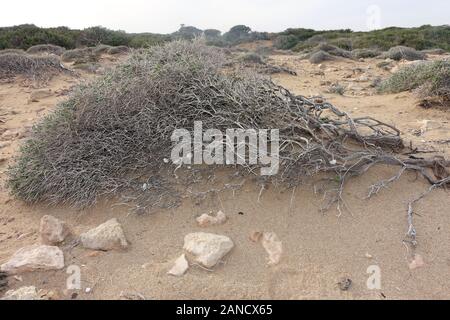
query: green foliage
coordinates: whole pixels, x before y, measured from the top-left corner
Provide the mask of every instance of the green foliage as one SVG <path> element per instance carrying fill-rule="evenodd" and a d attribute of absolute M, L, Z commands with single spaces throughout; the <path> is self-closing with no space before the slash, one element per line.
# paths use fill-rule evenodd
<path fill-rule="evenodd" d="M 228 42 L 232 44 L 235 44 L 244 42 L 249 40 L 250 39 L 251 29 L 250 27 L 243 25 L 237 25 L 233 27 L 232 27 L 228 32 L 224 34 L 224 39 Z"/>
<path fill-rule="evenodd" d="M 427 56 L 423 53 L 418 51 L 413 48 L 408 47 L 404 46 L 396 46 L 391 48 L 390 48 L 388 52 L 386 52 L 383 56 L 383 58 L 389 58 L 398 61 L 402 60 L 402 59 L 411 61 L 416 60 L 424 60 Z"/>
<path fill-rule="evenodd" d="M 66 27 L 50 28 L 40 28 L 34 25 L 21 25 L 17 26 L 0 28 L 0 50 L 10 48 L 26 50 L 33 46 L 50 44 L 59 46 L 68 49 L 73 49 L 84 46 L 96 46 L 100 44 L 115 46 L 127 46 L 135 48 L 148 47 L 171 39 L 171 35 L 163 35 L 147 33 L 137 34 L 128 34 L 123 31 L 114 31 L 99 26 L 89 28 L 82 30 L 73 30 Z"/>
<path fill-rule="evenodd" d="M 366 32 L 354 32 L 350 30 L 339 30 L 317 31 L 310 29 L 289 29 L 276 35 L 275 44 L 279 49 L 291 49 L 296 51 L 300 51 L 311 48 L 322 42 L 328 42 L 346 50 L 368 48 L 377 48 L 381 50 L 387 50 L 394 46 L 408 46 L 420 50 L 436 48 L 441 48 L 450 52 L 450 26 L 446 25 L 442 26 L 431 26 L 427 25 L 417 28 L 400 28 L 394 27 Z"/>
<path fill-rule="evenodd" d="M 450 62 L 446 60 L 441 61 L 425 62 L 416 63 L 404 67 L 394 74 L 389 78 L 381 83 L 380 88 L 380 92 L 385 92 L 396 93 L 409 90 L 418 89 L 419 93 L 422 97 L 440 97 L 448 101 L 450 100 Z"/>
<path fill-rule="evenodd" d="M 177 39 L 192 40 L 196 38 L 196 37 L 200 37 L 203 33 L 203 31 L 195 27 L 191 26 L 186 26 L 182 25 L 177 32 L 173 33 L 172 36 Z"/>
<path fill-rule="evenodd" d="M 99 44 L 104 44 L 114 46 L 124 45 L 128 46 L 130 40 L 128 35 L 123 31 L 114 31 L 104 28 L 100 26 L 96 26 L 82 30 L 77 40 L 77 46 L 95 46 Z"/>

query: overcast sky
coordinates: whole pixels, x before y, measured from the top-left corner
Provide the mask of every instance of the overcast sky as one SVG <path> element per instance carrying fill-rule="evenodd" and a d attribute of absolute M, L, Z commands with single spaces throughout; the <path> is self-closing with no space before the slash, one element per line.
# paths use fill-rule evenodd
<path fill-rule="evenodd" d="M 100 25 L 112 29 L 117 29 L 133 32 L 171 33 L 179 28 L 180 24 L 193 25 L 202 29 L 213 28 L 225 31 L 237 24 L 245 24 L 258 31 L 278 32 L 290 27 L 301 27 L 319 29 L 327 29 L 348 28 L 365 31 L 369 29 L 397 26 L 411 27 L 426 24 L 439 25 L 450 24 L 450 0 L 444 0 L 305 0 L 78 0 L 74 1 L 38 0 L 2 0 L 0 7 L 0 26 L 8 26 L 27 23 L 32 23 L 42 27 L 67 26 L 71 28 L 81 28 Z"/>

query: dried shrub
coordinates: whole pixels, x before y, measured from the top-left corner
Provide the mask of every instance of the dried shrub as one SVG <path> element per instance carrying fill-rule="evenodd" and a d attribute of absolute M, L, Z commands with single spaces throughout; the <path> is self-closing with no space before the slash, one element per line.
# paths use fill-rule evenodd
<path fill-rule="evenodd" d="M 50 44 L 44 44 L 40 45 L 37 45 L 30 47 L 27 51 L 28 54 L 54 54 L 59 56 L 63 54 L 65 52 L 65 48 L 58 46 Z"/>
<path fill-rule="evenodd" d="M 387 163 L 400 166 L 402 171 L 409 169 L 422 172 L 414 159 L 406 157 L 399 159 L 389 150 L 402 149 L 403 143 L 396 128 L 369 117 L 353 119 L 328 103 L 294 95 L 284 88 L 257 74 L 250 72 L 233 73 L 222 68 L 226 61 L 220 50 L 195 42 L 176 41 L 134 53 L 128 61 L 89 84 L 79 86 L 66 101 L 34 127 L 32 134 L 22 147 L 19 157 L 8 171 L 8 185 L 14 195 L 28 202 L 46 201 L 52 203 L 66 203 L 78 206 L 92 205 L 100 197 L 110 197 L 129 190 L 156 195 L 149 205 L 160 205 L 162 196 L 176 197 L 177 192 L 172 192 L 171 178 L 177 165 L 168 163 L 172 147 L 171 136 L 175 129 L 193 130 L 195 121 L 202 120 L 203 130 L 215 128 L 223 132 L 231 128 L 254 129 L 280 129 L 280 172 L 266 181 L 293 186 L 300 184 L 306 176 L 328 171 L 337 183 L 331 187 L 337 192 L 329 192 L 329 205 L 337 202 L 342 206 L 342 189 L 350 177 L 364 173 L 377 163 Z M 236 167 L 248 175 L 254 173 L 261 165 Z M 182 170 L 193 184 L 196 170 Z M 376 194 L 376 185 L 370 194 Z"/>
<path fill-rule="evenodd" d="M 108 45 L 100 44 L 101 45 L 97 45 L 94 49 L 93 47 L 93 54 L 96 55 L 107 54 L 108 52 L 112 47 Z"/>
<path fill-rule="evenodd" d="M 384 53 L 382 57 L 385 58 L 389 58 L 398 61 L 403 60 L 407 60 L 411 61 L 416 60 L 425 60 L 427 56 L 423 53 L 412 48 L 404 46 L 395 46 L 397 47 L 392 47 L 388 52 Z"/>
<path fill-rule="evenodd" d="M 322 51 L 326 52 L 334 56 L 347 58 L 352 59 L 353 57 L 351 52 L 329 44 L 325 43 L 322 43 L 315 47 L 313 52 L 317 52 Z"/>
<path fill-rule="evenodd" d="M 335 57 L 328 53 L 324 51 L 319 51 L 314 53 L 309 56 L 309 61 L 314 64 L 318 64 L 324 62 L 324 61 L 328 61 L 335 60 Z"/>
<path fill-rule="evenodd" d="M 264 60 L 262 56 L 256 53 L 252 52 L 251 53 L 247 53 L 241 56 L 240 58 L 244 63 L 263 64 L 264 64 Z"/>
<path fill-rule="evenodd" d="M 372 58 L 377 57 L 381 55 L 381 53 L 379 50 L 371 49 L 356 49 L 352 51 L 351 52 L 352 56 L 357 59 L 364 58 Z"/>
<path fill-rule="evenodd" d="M 8 53 L 6 54 L 0 55 L 0 79 L 14 78 L 16 76 L 21 75 L 33 80 L 46 81 L 55 75 L 65 70 L 61 65 L 60 60 L 54 56 L 35 56 L 23 54 Z"/>
<path fill-rule="evenodd" d="M 129 52 L 130 50 L 131 49 L 125 46 L 115 46 L 117 47 L 112 47 L 108 49 L 107 53 L 111 55 L 125 54 Z"/>
<path fill-rule="evenodd" d="M 443 55 L 448 54 L 446 53 L 448 52 L 443 49 L 437 48 L 435 49 L 429 49 L 421 50 L 421 52 L 425 54 L 436 55 Z"/>
<path fill-rule="evenodd" d="M 95 55 L 94 50 L 91 46 L 86 48 L 81 48 L 77 49 L 69 50 L 63 53 L 61 57 L 61 60 L 65 62 L 72 62 L 78 59 L 87 59 L 85 58 L 92 59 L 96 59 L 96 53 Z"/>
<path fill-rule="evenodd" d="M 3 49 L 5 50 L 0 50 L 0 55 L 13 53 L 14 54 L 26 54 L 26 52 L 24 50 L 20 49 Z"/>
<path fill-rule="evenodd" d="M 339 83 L 335 83 L 331 85 L 327 90 L 328 93 L 332 93 L 342 95 L 345 93 L 345 87 L 339 84 Z"/>

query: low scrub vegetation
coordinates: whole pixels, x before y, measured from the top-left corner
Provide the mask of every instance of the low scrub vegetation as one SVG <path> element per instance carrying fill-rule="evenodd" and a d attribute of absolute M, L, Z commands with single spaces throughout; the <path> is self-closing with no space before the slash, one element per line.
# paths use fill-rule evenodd
<path fill-rule="evenodd" d="M 59 56 L 63 54 L 65 50 L 66 49 L 59 46 L 48 44 L 44 44 L 42 45 L 37 45 L 30 47 L 27 51 L 28 54 L 43 54 L 41 53 L 48 54 L 54 54 Z"/>
<path fill-rule="evenodd" d="M 448 103 L 450 100 L 450 63 L 447 59 L 440 61 L 435 61 L 431 62 L 427 61 L 416 63 L 403 67 L 389 78 L 381 83 L 379 91 L 384 92 L 397 93 L 402 91 L 415 90 L 421 98 L 438 98 L 442 101 Z"/>
<path fill-rule="evenodd" d="M 36 56 L 24 54 L 10 53 L 0 54 L 0 79 L 14 78 L 15 77 L 21 75 L 31 79 L 44 81 L 49 79 L 54 75 L 63 71 L 64 69 L 61 65 L 60 60 L 54 56 Z"/>
<path fill-rule="evenodd" d="M 411 61 L 418 60 L 423 60 L 426 58 L 426 54 L 423 53 L 418 51 L 413 48 L 402 46 L 398 46 L 390 48 L 386 53 L 385 53 L 381 56 L 384 58 L 389 58 L 393 60 L 399 61 L 400 60 L 407 60 Z"/>

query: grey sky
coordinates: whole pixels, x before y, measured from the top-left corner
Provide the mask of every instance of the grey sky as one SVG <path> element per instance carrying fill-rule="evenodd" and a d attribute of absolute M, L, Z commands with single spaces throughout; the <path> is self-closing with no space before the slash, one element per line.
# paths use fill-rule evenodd
<path fill-rule="evenodd" d="M 325 0 L 181 0 L 85 0 L 70 1 L 32 0 L 3 0 L 0 7 L 0 26 L 7 26 L 28 23 L 32 23 L 43 27 L 66 26 L 73 28 L 84 28 L 90 26 L 102 25 L 111 29 L 120 29 L 129 32 L 146 32 L 169 33 L 178 29 L 180 24 L 193 25 L 202 29 L 215 28 L 224 31 L 237 24 L 246 24 L 254 30 L 276 32 L 291 27 L 301 27 L 319 29 L 327 29 L 348 28 L 365 31 L 374 27 L 404 26 L 408 27 L 429 24 L 435 25 L 450 24 L 450 0 L 343 0 L 339 1 Z"/>

